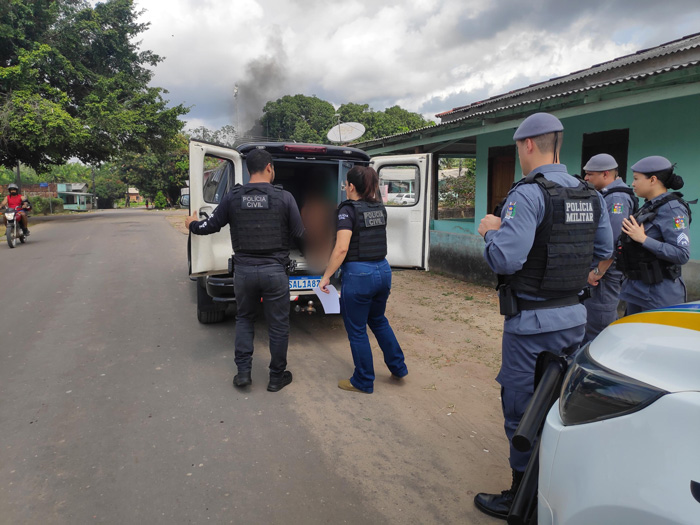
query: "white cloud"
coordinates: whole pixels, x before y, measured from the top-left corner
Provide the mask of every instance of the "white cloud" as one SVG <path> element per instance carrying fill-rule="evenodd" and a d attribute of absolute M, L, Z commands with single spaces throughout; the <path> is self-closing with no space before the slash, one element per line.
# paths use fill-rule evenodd
<path fill-rule="evenodd" d="M 651 0 L 638 0 L 632 12 L 623 0 L 592 0 L 581 6 L 553 0 L 540 0 L 526 4 L 512 0 L 410 0 L 405 2 L 376 0 L 350 0 L 342 3 L 314 0 L 139 0 L 136 8 L 147 9 L 141 20 L 150 22 L 150 28 L 142 37 L 142 46 L 166 58 L 156 69 L 153 84 L 169 90 L 169 101 L 194 107 L 187 117 L 189 128 L 201 123 L 213 129 L 235 121 L 233 85 L 240 84 L 239 103 L 244 124 L 261 114 L 263 102 L 287 94 L 314 94 L 337 105 L 348 102 L 367 103 L 377 111 L 396 104 L 432 118 L 435 113 L 577 70 L 685 35 L 700 23 L 700 4 L 684 0 L 672 11 Z"/>

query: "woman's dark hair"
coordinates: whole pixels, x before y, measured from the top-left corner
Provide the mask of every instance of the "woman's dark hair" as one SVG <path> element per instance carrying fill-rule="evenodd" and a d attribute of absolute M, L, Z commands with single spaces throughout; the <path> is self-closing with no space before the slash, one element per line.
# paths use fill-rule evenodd
<path fill-rule="evenodd" d="M 361 199 L 370 202 L 378 202 L 379 200 L 377 196 L 378 184 L 378 174 L 372 167 L 354 166 L 347 174 L 347 182 L 354 185 L 358 194 L 360 195 Z"/>
<path fill-rule="evenodd" d="M 646 178 L 650 178 L 652 176 L 656 176 L 659 181 L 667 188 L 673 190 L 679 190 L 684 186 L 684 182 L 682 177 L 678 175 L 673 172 L 673 166 L 670 169 L 649 173 L 644 174 Z"/>

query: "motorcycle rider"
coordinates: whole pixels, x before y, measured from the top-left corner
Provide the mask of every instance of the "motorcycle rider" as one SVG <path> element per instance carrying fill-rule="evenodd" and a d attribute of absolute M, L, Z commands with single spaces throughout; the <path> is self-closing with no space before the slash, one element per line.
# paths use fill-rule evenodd
<path fill-rule="evenodd" d="M 27 199 L 19 194 L 19 187 L 14 182 L 8 185 L 8 191 L 9 195 L 5 197 L 0 204 L 0 208 L 9 208 L 17 211 L 16 216 L 19 218 L 20 224 L 25 236 L 29 236 L 28 222 L 26 210 L 30 209 L 31 207 Z M 3 213 L 3 222 L 6 227 L 7 225 L 7 220 Z"/>

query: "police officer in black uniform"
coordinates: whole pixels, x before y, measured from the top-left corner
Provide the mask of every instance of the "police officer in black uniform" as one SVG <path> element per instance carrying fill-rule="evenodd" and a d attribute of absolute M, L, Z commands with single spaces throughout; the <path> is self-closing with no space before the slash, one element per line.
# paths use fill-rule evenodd
<path fill-rule="evenodd" d="M 304 230 L 298 208 L 293 196 L 279 186 L 273 186 L 275 173 L 271 155 L 263 149 L 257 149 L 248 154 L 246 162 L 250 176 L 249 183 L 237 186 L 225 196 L 210 218 L 203 221 L 197 221 L 196 211 L 186 222 L 191 233 L 198 235 L 205 235 L 217 232 L 225 225 L 229 223 L 234 256 L 234 288 L 237 305 L 235 348 L 235 361 L 239 372 L 233 379 L 234 386 L 241 388 L 252 384 L 251 376 L 254 330 L 254 319 L 261 298 L 268 326 L 269 342 L 271 358 L 268 391 L 277 392 L 292 382 L 292 373 L 286 369 L 289 328 L 289 282 L 286 270 L 288 266 L 290 245 L 293 238 L 301 238 Z"/>

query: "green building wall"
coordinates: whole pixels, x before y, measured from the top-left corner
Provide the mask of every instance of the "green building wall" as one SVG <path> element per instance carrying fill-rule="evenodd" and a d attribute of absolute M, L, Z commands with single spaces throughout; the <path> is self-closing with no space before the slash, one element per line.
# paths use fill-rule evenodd
<path fill-rule="evenodd" d="M 645 156 L 662 155 L 677 164 L 676 172 L 684 178 L 685 186 L 681 191 L 687 200 L 694 200 L 700 196 L 700 95 L 694 95 L 610 109 L 604 111 L 561 118 L 565 128 L 561 159 L 571 173 L 579 173 L 582 162 L 582 147 L 584 134 L 620 129 L 629 129 L 628 166 Z M 475 242 L 473 238 L 481 218 L 492 210 L 487 210 L 488 180 L 488 148 L 513 144 L 514 127 L 491 133 L 487 131 L 477 135 L 475 221 L 434 221 L 431 233 L 431 266 L 440 271 L 490 283 L 496 282 L 482 258 L 483 243 Z M 690 207 L 696 216 L 689 229 L 691 240 L 691 261 L 683 267 L 683 275 L 687 285 L 690 299 L 700 299 L 700 204 Z M 521 178 L 522 174 L 516 158 L 514 181 Z M 627 171 L 626 180 L 631 183 L 631 170 Z"/>

